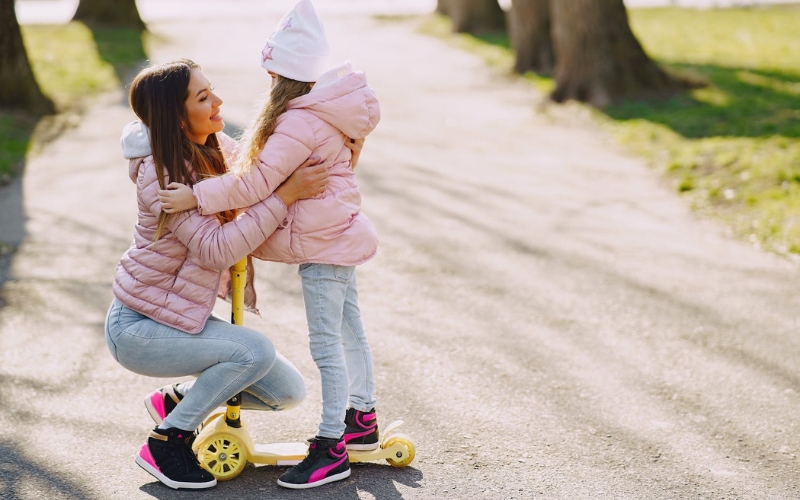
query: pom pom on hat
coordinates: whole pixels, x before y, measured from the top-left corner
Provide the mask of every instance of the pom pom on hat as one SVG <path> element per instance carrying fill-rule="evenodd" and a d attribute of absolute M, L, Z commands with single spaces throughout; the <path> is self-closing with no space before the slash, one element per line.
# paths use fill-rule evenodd
<path fill-rule="evenodd" d="M 269 71 L 290 79 L 305 82 L 315 82 L 328 69 L 330 50 L 323 25 L 318 17 L 310 0 L 300 0 L 281 20 L 276 29 L 269 38 L 262 52 L 262 61 L 261 66 Z"/>

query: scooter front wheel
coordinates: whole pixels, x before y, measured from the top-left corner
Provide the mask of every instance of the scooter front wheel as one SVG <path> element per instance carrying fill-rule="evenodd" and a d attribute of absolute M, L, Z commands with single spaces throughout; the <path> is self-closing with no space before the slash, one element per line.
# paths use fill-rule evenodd
<path fill-rule="evenodd" d="M 200 445 L 197 450 L 198 462 L 219 481 L 226 481 L 237 477 L 244 469 L 247 463 L 247 451 L 238 438 L 232 434 L 226 432 L 213 434 Z"/>
<path fill-rule="evenodd" d="M 415 447 L 412 441 L 404 435 L 396 435 L 391 437 L 383 444 L 382 448 L 387 449 L 394 447 L 397 449 L 395 457 L 386 459 L 389 464 L 394 467 L 405 467 L 413 461 L 415 457 Z"/>

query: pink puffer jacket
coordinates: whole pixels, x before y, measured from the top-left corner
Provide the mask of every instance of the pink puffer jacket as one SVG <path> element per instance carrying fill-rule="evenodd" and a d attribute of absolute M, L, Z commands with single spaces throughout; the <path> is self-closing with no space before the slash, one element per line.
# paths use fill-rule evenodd
<path fill-rule="evenodd" d="M 169 216 L 158 242 L 154 241 L 161 206 L 156 194 L 159 188 L 153 156 L 135 157 L 141 150 L 149 152 L 149 139 L 144 147 L 137 150 L 135 143 L 141 146 L 147 132 L 137 121 L 127 127 L 122 139 L 124 156 L 129 159 L 129 175 L 137 186 L 138 216 L 133 243 L 123 256 L 117 269 L 113 289 L 115 296 L 126 306 L 156 321 L 189 333 L 199 333 L 203 328 L 215 303 L 222 272 L 263 243 L 285 219 L 287 208 L 275 194 L 253 206 L 230 223 L 221 224 L 215 216 L 204 216 L 193 210 Z M 227 157 L 235 147 L 235 142 L 223 134 L 217 134 Z"/>
<path fill-rule="evenodd" d="M 363 263 L 373 257 L 377 249 L 377 232 L 361 209 L 361 197 L 351 163 L 351 151 L 344 144 L 349 138 L 362 139 L 374 129 L 380 118 L 378 101 L 372 89 L 367 86 L 365 73 L 354 71 L 349 63 L 343 63 L 324 74 L 316 83 L 310 93 L 290 101 L 286 112 L 279 117 L 276 128 L 259 155 L 259 160 L 249 172 L 237 177 L 233 174 L 203 180 L 194 186 L 199 211 L 204 214 L 212 214 L 228 209 L 245 207 L 266 198 L 299 166 L 309 157 L 318 156 L 328 165 L 329 181 L 325 192 L 317 197 L 296 202 L 289 208 L 286 227 L 280 228 L 252 254 L 257 258 L 293 264 L 310 262 L 353 266 Z"/>

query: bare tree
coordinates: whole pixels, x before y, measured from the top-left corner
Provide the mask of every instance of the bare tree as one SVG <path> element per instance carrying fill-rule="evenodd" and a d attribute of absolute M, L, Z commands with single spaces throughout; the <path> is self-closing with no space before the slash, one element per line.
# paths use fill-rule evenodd
<path fill-rule="evenodd" d="M 673 92 L 680 85 L 648 57 L 630 29 L 626 9 L 622 0 L 552 0 L 550 4 L 552 19 L 552 33 L 556 59 L 555 78 L 556 87 L 550 96 L 557 102 L 573 99 L 601 107 L 618 98 L 625 97 L 646 97 Z"/>
<path fill-rule="evenodd" d="M 0 0 L 0 108 L 11 109 L 23 109 L 40 115 L 54 113 L 55 109 L 53 102 L 43 94 L 33 74 L 23 42 L 20 28 L 15 11 L 14 0 Z"/>
<path fill-rule="evenodd" d="M 497 32 L 505 30 L 505 13 L 500 7 L 497 0 L 445 0 L 446 14 L 450 16 L 453 24 L 453 29 L 455 32 L 477 34 L 488 32 Z"/>
<path fill-rule="evenodd" d="M 145 25 L 141 18 L 137 8 L 135 0 L 80 0 L 79 4 L 73 19 L 74 20 L 82 21 L 88 25 L 96 25 L 118 27 L 128 27 L 132 28 L 145 29 Z"/>
<path fill-rule="evenodd" d="M 509 37 L 515 53 L 515 61 L 514 70 L 520 74 L 530 70 L 541 74 L 552 74 L 555 62 L 551 32 L 550 0 L 512 0 L 512 7 L 508 15 Z"/>

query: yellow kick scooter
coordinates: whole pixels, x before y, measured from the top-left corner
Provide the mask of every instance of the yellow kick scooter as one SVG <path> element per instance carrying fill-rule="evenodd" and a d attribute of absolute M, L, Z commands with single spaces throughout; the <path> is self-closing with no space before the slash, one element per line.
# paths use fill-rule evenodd
<path fill-rule="evenodd" d="M 288 443 L 254 444 L 245 424 L 240 417 L 241 393 L 227 401 L 226 411 L 213 414 L 206 419 L 199 434 L 194 441 L 193 448 L 201 465 L 220 481 L 233 479 L 243 471 L 247 463 L 285 466 L 296 465 L 304 459 L 308 451 L 308 446 L 301 443 Z M 385 429 L 378 448 L 370 451 L 348 450 L 349 461 L 353 463 L 384 460 L 394 467 L 404 467 L 411 463 L 415 456 L 415 447 L 409 436 L 396 432 L 402 421 L 395 421 Z M 244 313 L 244 292 L 246 276 L 246 257 L 235 264 L 232 270 L 231 284 L 232 290 L 232 324 L 242 325 Z"/>

